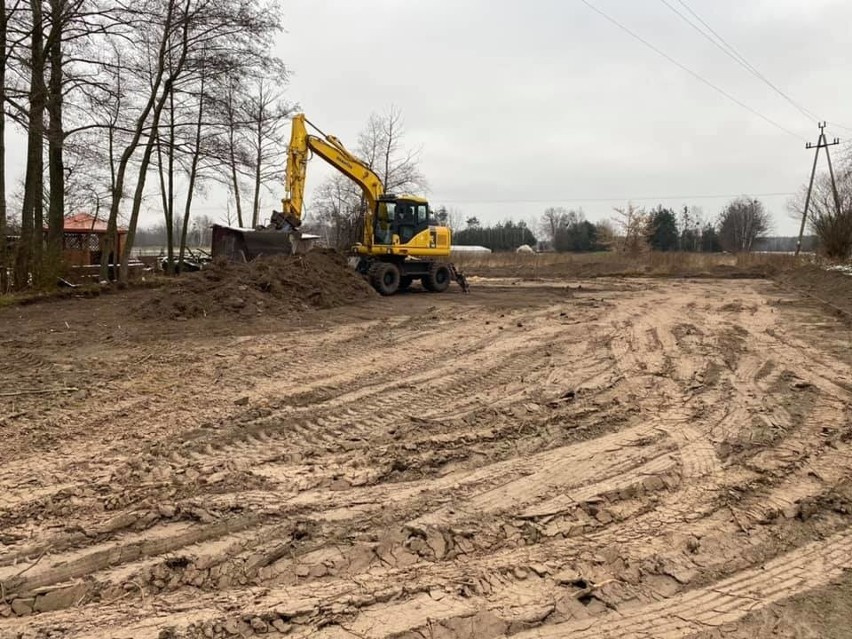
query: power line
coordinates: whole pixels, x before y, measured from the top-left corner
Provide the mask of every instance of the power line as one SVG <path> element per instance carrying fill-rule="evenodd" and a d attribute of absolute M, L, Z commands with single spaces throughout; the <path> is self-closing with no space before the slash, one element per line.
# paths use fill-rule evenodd
<path fill-rule="evenodd" d="M 581 0 L 585 5 L 641 43 L 668 61 L 719 93 L 742 108 L 759 117 L 768 123 L 790 135 L 804 141 L 808 141 L 804 137 L 795 133 L 739 100 L 718 86 L 664 52 L 594 5 L 587 0 Z"/>
<path fill-rule="evenodd" d="M 666 0 L 660 0 L 705 37 L 731 57 L 747 70 L 765 83 L 789 103 L 802 113 L 807 118 L 819 122 L 820 118 L 816 114 L 799 103 L 773 83 L 743 56 L 736 48 L 721 35 L 684 0 L 676 0 L 719 41 L 716 42 L 689 20 Z M 852 132 L 852 128 L 836 122 L 829 121 L 828 124 Z"/>
<path fill-rule="evenodd" d="M 675 200 L 719 199 L 743 196 L 743 192 L 730 194 L 707 194 L 652 196 L 632 197 L 621 196 L 613 197 L 602 197 L 580 198 L 575 197 L 538 199 L 517 199 L 513 198 L 484 200 L 470 199 L 446 199 L 438 197 L 429 197 L 432 202 L 444 204 L 537 204 L 560 203 L 609 202 Z M 751 197 L 771 197 L 796 195 L 794 192 L 772 192 L 768 193 L 746 193 Z"/>
<path fill-rule="evenodd" d="M 848 127 L 843 125 L 836 122 L 828 121 L 827 124 L 852 132 L 852 127 Z"/>
<path fill-rule="evenodd" d="M 794 100 L 751 64 L 742 54 L 713 28 L 694 10 L 683 0 L 676 0 L 716 38 L 718 42 L 685 16 L 666 0 L 661 0 L 665 5 L 722 51 L 750 73 L 766 84 L 810 121 L 818 121 L 820 118 Z"/>

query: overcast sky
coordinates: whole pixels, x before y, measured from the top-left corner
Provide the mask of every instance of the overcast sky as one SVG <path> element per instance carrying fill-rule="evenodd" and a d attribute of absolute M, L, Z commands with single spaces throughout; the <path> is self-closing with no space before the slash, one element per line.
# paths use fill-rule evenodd
<path fill-rule="evenodd" d="M 695 203 L 714 216 L 726 200 L 670 196 L 783 193 L 796 190 L 807 178 L 813 156 L 804 149 L 804 139 L 816 139 L 817 126 L 771 89 L 726 56 L 658 0 L 589 0 L 595 5 L 686 66 L 803 139 L 787 134 L 737 105 L 639 43 L 578 0 L 289 0 L 284 3 L 287 32 L 277 50 L 293 71 L 289 92 L 313 121 L 352 145 L 370 112 L 395 104 L 403 110 L 409 144 L 422 148 L 422 167 L 430 185 L 430 202 L 454 206 L 481 219 L 537 218 L 548 205 L 581 206 L 592 220 L 611 216 L 613 207 L 631 197 L 642 205 Z M 820 117 L 852 127 L 852 29 L 852 3 L 842 0 L 685 0 L 690 7 L 787 95 Z M 797 229 L 785 211 L 786 196 L 762 197 L 772 212 L 777 232 L 794 233 Z M 852 130 L 832 128 L 831 135 L 852 135 Z M 312 185 L 319 181 L 319 168 L 310 175 Z M 669 2 L 686 14 L 677 0 Z"/>
<path fill-rule="evenodd" d="M 419 148 L 433 206 L 446 204 L 488 222 L 508 218 L 534 220 L 549 206 L 582 207 L 592 221 L 612 216 L 612 208 L 631 199 L 642 206 L 696 204 L 712 217 L 731 196 L 748 193 L 764 200 L 773 216 L 776 233 L 794 234 L 798 227 L 785 210 L 786 195 L 762 195 L 796 191 L 807 179 L 813 154 L 803 148 L 805 140 L 816 140 L 817 126 L 766 85 L 748 73 L 679 18 L 660 0 L 588 0 L 673 58 L 796 135 L 782 131 L 713 90 L 625 33 L 578 0 L 282 0 L 286 33 L 281 34 L 275 50 L 292 71 L 288 94 L 320 127 L 353 146 L 371 111 L 384 111 L 394 104 L 403 111 L 408 145 Z M 802 106 L 827 120 L 852 128 L 852 29 L 852 3 L 847 0 L 683 0 L 755 67 Z M 329 172 L 317 158 L 309 171 L 309 190 Z M 214 199 L 202 205 L 211 216 L 224 204 Z M 852 137 L 852 129 L 829 128 L 830 136 Z M 667 1 L 686 14 L 679 0 Z"/>

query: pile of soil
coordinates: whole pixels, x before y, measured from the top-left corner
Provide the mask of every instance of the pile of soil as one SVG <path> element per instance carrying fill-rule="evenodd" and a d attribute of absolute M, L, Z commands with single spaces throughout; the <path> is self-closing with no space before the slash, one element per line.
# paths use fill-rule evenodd
<path fill-rule="evenodd" d="M 788 271 L 780 275 L 777 279 L 784 284 L 804 294 L 828 305 L 847 317 L 852 317 L 852 275 L 846 272 L 838 270 L 828 270 L 815 265 L 805 265 L 796 269 Z"/>
<path fill-rule="evenodd" d="M 200 272 L 183 275 L 165 287 L 154 292 L 137 310 L 144 317 L 164 317 L 179 319 L 233 314 L 251 316 L 266 313 L 280 314 L 319 308 L 329 308 L 363 300 L 377 294 L 366 281 L 349 266 L 345 257 L 332 251 L 315 250 L 303 255 L 270 256 L 245 263 L 215 261 Z"/>

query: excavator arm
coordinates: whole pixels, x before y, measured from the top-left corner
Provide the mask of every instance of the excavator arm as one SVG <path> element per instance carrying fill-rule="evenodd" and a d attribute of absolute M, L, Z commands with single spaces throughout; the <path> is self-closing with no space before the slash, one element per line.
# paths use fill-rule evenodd
<path fill-rule="evenodd" d="M 310 151 L 316 154 L 360 187 L 366 201 L 367 209 L 364 227 L 364 243 L 368 246 L 372 244 L 373 235 L 372 231 L 373 215 L 377 208 L 377 203 L 383 192 L 383 185 L 378 175 L 345 148 L 336 137 L 322 133 L 322 138 L 308 133 L 306 125 L 310 123 L 303 114 L 297 114 L 292 121 L 291 137 L 287 161 L 285 185 L 285 195 L 282 201 L 284 219 L 294 227 L 298 227 L 301 223 L 308 160 Z"/>

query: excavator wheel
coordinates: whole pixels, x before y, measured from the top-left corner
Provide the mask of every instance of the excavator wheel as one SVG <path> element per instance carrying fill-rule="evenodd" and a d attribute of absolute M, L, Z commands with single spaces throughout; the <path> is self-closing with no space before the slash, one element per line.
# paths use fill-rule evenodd
<path fill-rule="evenodd" d="M 399 269 L 395 264 L 388 262 L 377 262 L 370 267 L 369 272 L 369 278 L 372 285 L 380 294 L 386 296 L 393 295 L 399 289 L 401 277 Z"/>
<path fill-rule="evenodd" d="M 423 284 L 426 289 L 433 292 L 442 292 L 446 291 L 450 284 L 451 280 L 451 273 L 449 267 L 445 264 L 438 262 L 434 262 L 430 267 L 427 275 L 423 277 Z"/>
<path fill-rule="evenodd" d="M 401 276 L 398 291 L 404 291 L 410 288 L 411 284 L 413 283 L 414 277 L 409 275 Z"/>

